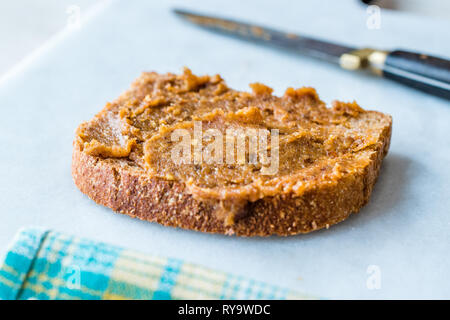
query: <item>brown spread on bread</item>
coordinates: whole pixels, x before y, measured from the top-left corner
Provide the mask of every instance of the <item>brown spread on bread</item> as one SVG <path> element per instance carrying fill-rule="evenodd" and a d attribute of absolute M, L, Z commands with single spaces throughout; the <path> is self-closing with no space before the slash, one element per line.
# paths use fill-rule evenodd
<path fill-rule="evenodd" d="M 294 197 L 301 197 L 304 193 L 321 185 L 333 185 L 344 177 L 361 174 L 381 147 L 386 123 L 374 121 L 370 126 L 361 127 L 355 124 L 365 118 L 370 122 L 370 114 L 355 103 L 334 102 L 331 108 L 327 108 L 313 88 L 287 89 L 281 97 L 272 94 L 272 89 L 260 83 L 250 84 L 252 92 L 237 91 L 229 88 L 220 76 L 195 76 L 187 67 L 181 75 L 170 74 L 160 75 L 153 72 L 143 73 L 130 90 L 105 107 L 92 121 L 82 124 L 77 131 L 76 140 L 85 154 L 103 159 L 124 159 L 129 164 L 143 170 L 148 177 L 182 183 L 195 199 L 214 204 L 216 217 L 229 225 L 246 215 L 246 205 L 266 197 L 273 197 L 285 194 Z M 234 132 L 251 129 L 277 130 L 279 141 L 278 155 L 279 163 L 276 174 L 266 174 L 264 170 L 269 164 L 249 162 L 250 153 L 245 153 L 245 163 L 228 164 L 225 152 L 222 156 L 222 161 L 212 163 L 192 161 L 176 164 L 170 156 L 176 142 L 172 141 L 171 136 L 178 129 L 186 130 L 193 137 L 196 122 L 202 125 L 203 134 L 201 142 L 193 140 L 192 149 L 195 143 L 202 143 L 202 148 L 206 148 L 213 138 L 204 133 L 212 128 L 226 136 L 227 130 Z M 263 150 L 269 157 L 272 152 L 269 141 L 267 149 Z"/>

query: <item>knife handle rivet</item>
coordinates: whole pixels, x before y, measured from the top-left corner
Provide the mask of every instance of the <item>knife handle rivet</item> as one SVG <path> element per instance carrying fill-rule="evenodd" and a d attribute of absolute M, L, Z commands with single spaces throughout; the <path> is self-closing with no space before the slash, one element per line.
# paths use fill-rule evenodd
<path fill-rule="evenodd" d="M 371 71 L 377 74 L 381 75 L 382 66 L 384 65 L 384 61 L 386 60 L 387 52 L 368 48 L 364 48 L 345 53 L 341 56 L 339 62 L 341 67 L 348 70 L 353 70 L 364 69 L 370 67 Z"/>

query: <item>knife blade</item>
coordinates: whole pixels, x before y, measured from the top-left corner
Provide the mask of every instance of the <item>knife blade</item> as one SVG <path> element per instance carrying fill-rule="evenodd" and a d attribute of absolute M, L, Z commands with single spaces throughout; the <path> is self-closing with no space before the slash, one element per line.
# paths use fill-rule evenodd
<path fill-rule="evenodd" d="M 181 9 L 172 9 L 175 14 L 202 28 L 244 40 L 289 50 L 336 64 L 345 69 L 350 70 L 368 69 L 373 73 L 425 92 L 450 100 L 450 61 L 443 58 L 435 57 L 421 53 L 417 53 L 400 50 L 388 51 L 369 48 L 355 48 L 326 41 L 256 25 L 231 19 L 205 15 Z"/>
<path fill-rule="evenodd" d="M 278 31 L 273 29 L 233 20 L 202 15 L 180 9 L 173 9 L 174 13 L 203 28 L 220 33 L 236 37 L 245 40 L 290 50 L 298 51 L 310 56 L 335 63 L 339 63 L 340 57 L 344 54 L 355 50 L 354 48 L 323 41 L 290 33 Z"/>

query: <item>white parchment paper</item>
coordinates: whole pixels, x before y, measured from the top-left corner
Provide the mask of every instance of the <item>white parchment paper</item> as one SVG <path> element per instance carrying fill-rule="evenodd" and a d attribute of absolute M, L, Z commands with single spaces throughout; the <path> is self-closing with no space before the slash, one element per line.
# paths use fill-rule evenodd
<path fill-rule="evenodd" d="M 197 1 L 192 2 L 170 1 L 115 1 L 82 24 L 81 28 L 58 37 L 28 63 L 6 79 L 0 86 L 0 180 L 0 254 L 21 226 L 38 225 L 147 252 L 181 258 L 210 267 L 240 274 L 327 298 L 450 298 L 450 103 L 380 78 L 345 71 L 331 65 L 293 54 L 261 47 L 213 34 L 191 26 L 172 15 L 168 8 L 178 5 L 209 13 L 233 17 L 356 46 L 411 49 L 450 57 L 450 22 L 382 11 L 380 29 L 367 29 L 368 12 L 355 1 Z M 394 123 L 392 144 L 369 204 L 346 221 L 327 230 L 286 238 L 236 238 L 168 228 L 119 215 L 96 204 L 77 190 L 72 181 L 70 171 L 73 132 L 81 121 L 90 119 L 106 102 L 115 99 L 142 71 L 179 72 L 185 64 L 196 73 L 221 74 L 233 88 L 246 90 L 249 82 L 260 81 L 273 87 L 278 95 L 288 86 L 314 86 L 327 104 L 334 99 L 349 101 L 354 99 L 365 108 L 391 113 Z M 370 285 L 373 276 L 379 276 L 379 290 Z"/>

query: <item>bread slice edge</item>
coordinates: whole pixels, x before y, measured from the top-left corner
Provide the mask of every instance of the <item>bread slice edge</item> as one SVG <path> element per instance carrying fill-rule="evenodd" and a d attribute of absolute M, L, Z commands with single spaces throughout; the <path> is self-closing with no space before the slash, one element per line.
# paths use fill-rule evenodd
<path fill-rule="evenodd" d="M 389 148 L 392 129 L 392 120 L 390 116 L 371 111 L 389 118 L 389 125 L 384 128 L 380 136 L 380 141 L 369 164 L 361 173 L 343 178 L 333 185 L 310 190 L 299 196 L 282 195 L 264 198 L 249 204 L 246 208 L 247 214 L 232 225 L 226 226 L 223 221 L 216 218 L 213 205 L 195 199 L 187 191 L 184 185 L 178 182 L 148 177 L 128 168 L 102 158 L 89 155 L 83 151 L 76 139 L 73 144 L 72 167 L 72 176 L 76 186 L 92 200 L 117 212 L 151 222 L 156 222 L 165 226 L 176 227 L 204 232 L 243 236 L 266 236 L 275 235 L 286 236 L 309 232 L 328 227 L 344 220 L 351 214 L 357 212 L 368 202 L 379 173 L 382 161 Z"/>

